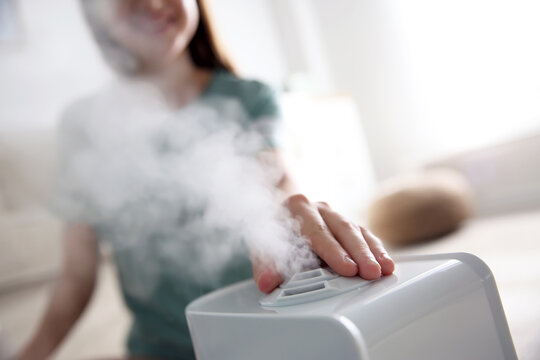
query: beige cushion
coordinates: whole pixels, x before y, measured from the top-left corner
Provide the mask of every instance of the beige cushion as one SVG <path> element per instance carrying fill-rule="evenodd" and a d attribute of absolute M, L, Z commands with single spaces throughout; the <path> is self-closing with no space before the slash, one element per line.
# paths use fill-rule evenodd
<path fill-rule="evenodd" d="M 382 184 L 378 193 L 368 208 L 368 225 L 372 232 L 378 236 L 387 244 L 399 246 L 430 240 L 454 230 L 471 214 L 472 197 L 471 192 L 465 178 L 456 172 L 449 170 L 432 170 L 396 177 Z"/>
<path fill-rule="evenodd" d="M 13 211 L 46 206 L 53 181 L 55 154 L 55 130 L 41 131 L 0 134 L 0 210 Z"/>
<path fill-rule="evenodd" d="M 45 278 L 57 273 L 60 266 L 61 248 L 61 222 L 50 213 L 47 205 L 51 191 L 54 175 L 55 139 L 54 130 L 47 131 L 0 134 L 0 291 Z"/>
<path fill-rule="evenodd" d="M 45 211 L 23 211 L 25 212 L 7 213 L 0 215 L 0 292 L 6 289 L 30 283 L 55 276 L 59 271 L 61 264 L 61 241 L 62 227 L 61 222 Z"/>

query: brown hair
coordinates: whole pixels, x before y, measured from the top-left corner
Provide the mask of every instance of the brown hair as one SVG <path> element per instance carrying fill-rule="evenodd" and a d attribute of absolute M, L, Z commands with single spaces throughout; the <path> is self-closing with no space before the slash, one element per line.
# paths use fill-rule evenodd
<path fill-rule="evenodd" d="M 217 70 L 219 69 L 229 71 L 234 73 L 235 70 L 222 48 L 211 25 L 211 21 L 208 9 L 204 0 L 196 0 L 199 10 L 200 16 L 198 25 L 193 37 L 188 45 L 188 51 L 193 62 L 197 67 L 207 69 Z M 97 6 L 98 1 L 92 0 L 80 0 L 85 17 L 88 23 L 106 61 L 116 70 L 125 75 L 133 75 L 137 73 L 139 66 L 138 61 L 135 56 L 113 39 L 107 31 L 101 20 Z"/>
<path fill-rule="evenodd" d="M 227 70 L 234 73 L 234 68 L 230 62 L 217 38 L 214 30 L 211 25 L 211 17 L 209 14 L 208 8 L 204 0 L 197 0 L 200 14 L 200 19 L 194 36 L 188 46 L 190 55 L 195 65 L 202 68 Z"/>

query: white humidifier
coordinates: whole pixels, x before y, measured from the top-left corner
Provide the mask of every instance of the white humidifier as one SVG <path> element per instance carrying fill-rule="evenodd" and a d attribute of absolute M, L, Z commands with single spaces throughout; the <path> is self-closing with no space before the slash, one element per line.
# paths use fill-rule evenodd
<path fill-rule="evenodd" d="M 185 309 L 197 358 L 201 360 L 214 359 L 257 360 L 296 359 L 341 359 L 381 360 L 386 359 L 517 359 L 492 272 L 479 258 L 469 254 L 457 253 L 453 254 L 402 257 L 396 259 L 395 274 L 373 281 L 368 281 L 355 277 L 342 277 L 327 269 L 316 269 L 297 274 L 269 295 L 261 294 L 252 280 L 246 281 L 212 292 L 194 301 Z"/>

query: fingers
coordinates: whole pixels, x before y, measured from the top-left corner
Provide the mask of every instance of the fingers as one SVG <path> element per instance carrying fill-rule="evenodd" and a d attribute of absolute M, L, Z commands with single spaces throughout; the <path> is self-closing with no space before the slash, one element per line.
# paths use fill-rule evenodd
<path fill-rule="evenodd" d="M 349 221 L 339 214 L 331 209 L 325 204 L 318 204 L 318 209 L 324 219 L 335 237 L 337 238 L 344 248 L 351 256 L 358 266 L 358 270 L 359 274 L 362 278 L 370 280 L 379 278 L 382 272 L 381 267 L 361 231 L 356 225 Z"/>
<path fill-rule="evenodd" d="M 358 271 L 358 267 L 354 260 L 350 258 L 349 254 L 335 238 L 316 207 L 312 205 L 306 197 L 302 195 L 292 195 L 285 204 L 293 216 L 301 220 L 301 234 L 310 240 L 312 249 L 334 270 L 341 275 L 346 276 L 352 276 L 356 275 Z"/>
<path fill-rule="evenodd" d="M 386 251 L 380 239 L 375 236 L 368 230 L 360 226 L 359 228 L 369 246 L 371 251 L 381 266 L 382 274 L 385 275 L 389 275 L 393 273 L 395 268 L 395 265 L 393 261 Z"/>
<path fill-rule="evenodd" d="M 300 220 L 300 230 L 303 236 L 309 239 L 311 247 L 320 258 L 337 273 L 343 276 L 353 276 L 358 274 L 363 278 L 369 280 L 378 279 L 381 275 L 388 275 L 393 273 L 395 266 L 393 261 L 387 253 L 381 241 L 369 231 L 349 221 L 333 210 L 325 203 L 312 204 L 304 195 L 292 195 L 284 204 L 289 210 L 292 216 Z M 268 293 L 274 290 L 283 280 L 274 265 L 252 254 L 253 276 L 261 292 Z"/>
<path fill-rule="evenodd" d="M 265 262 L 255 256 L 251 255 L 251 260 L 253 271 L 253 277 L 260 291 L 264 293 L 269 293 L 275 289 L 282 281 L 281 275 L 278 273 L 273 265 L 267 262 Z"/>
<path fill-rule="evenodd" d="M 360 276 L 369 280 L 379 278 L 381 274 L 386 275 L 393 273 L 394 269 L 394 263 L 387 253 L 381 241 L 370 232 L 363 228 L 346 219 L 338 213 L 334 211 L 325 203 L 318 203 L 318 210 L 332 233 L 358 265 L 358 271 Z"/>

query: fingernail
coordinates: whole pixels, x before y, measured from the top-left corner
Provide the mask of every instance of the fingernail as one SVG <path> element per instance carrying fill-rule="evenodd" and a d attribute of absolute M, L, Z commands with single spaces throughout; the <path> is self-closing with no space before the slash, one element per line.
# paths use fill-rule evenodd
<path fill-rule="evenodd" d="M 260 290 L 265 293 L 268 293 L 278 286 L 281 281 L 280 277 L 279 276 L 276 272 L 269 268 L 269 269 L 264 270 L 259 276 L 257 280 L 257 284 L 258 284 Z"/>

